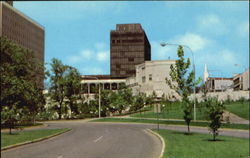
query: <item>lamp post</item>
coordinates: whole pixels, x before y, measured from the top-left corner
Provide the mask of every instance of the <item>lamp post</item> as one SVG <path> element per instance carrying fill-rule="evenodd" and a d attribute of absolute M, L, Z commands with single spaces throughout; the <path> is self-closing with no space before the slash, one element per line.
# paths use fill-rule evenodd
<path fill-rule="evenodd" d="M 93 78 L 98 80 L 99 90 L 99 118 L 101 118 L 101 98 L 100 89 L 100 85 L 99 78 L 98 77 L 90 76 L 86 76 L 89 78 Z M 84 77 L 84 76 L 83 75 L 83 77 Z"/>
<path fill-rule="evenodd" d="M 177 46 L 181 46 L 189 49 L 192 55 L 193 62 L 192 66 L 193 64 L 194 78 L 194 82 L 193 85 L 194 83 L 193 87 L 194 99 L 194 121 L 196 121 L 196 97 L 195 82 L 195 72 L 196 74 L 195 70 L 194 55 L 193 51 L 192 50 L 189 46 L 180 44 L 166 43 L 164 42 L 160 44 L 163 48 L 164 47 L 167 45 Z"/>

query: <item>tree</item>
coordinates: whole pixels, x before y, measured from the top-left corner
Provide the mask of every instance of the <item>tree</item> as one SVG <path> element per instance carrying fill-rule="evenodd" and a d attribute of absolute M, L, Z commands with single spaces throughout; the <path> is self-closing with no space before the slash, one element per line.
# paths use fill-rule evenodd
<path fill-rule="evenodd" d="M 30 116 L 29 113 L 31 112 L 35 115 L 44 102 L 41 101 L 44 96 L 36 95 L 42 93 L 41 87 L 37 86 L 36 80 L 43 75 L 42 69 L 43 65 L 37 64 L 36 58 L 34 56 L 34 52 L 28 49 L 26 49 L 0 36 L 1 56 L 0 78 L 1 80 L 1 98 L 0 102 L 1 106 L 1 113 L 2 113 L 1 117 L 2 123 L 6 123 L 11 126 L 21 121 L 21 116 Z"/>
<path fill-rule="evenodd" d="M 199 80 L 195 82 L 194 73 L 194 71 L 192 71 L 188 73 L 188 71 L 190 64 L 190 60 L 188 57 L 187 61 L 185 61 L 183 48 L 182 46 L 179 46 L 177 51 L 178 59 L 175 64 L 170 66 L 170 72 L 169 74 L 171 78 L 166 78 L 166 82 L 169 86 L 170 88 L 175 90 L 182 98 L 182 102 L 184 115 L 184 119 L 187 125 L 188 129 L 188 133 L 190 133 L 190 131 L 189 126 L 192 119 L 192 105 L 188 98 L 188 96 L 190 96 L 192 92 L 192 88 L 200 82 L 200 78 Z"/>
<path fill-rule="evenodd" d="M 123 110 L 127 109 L 128 107 L 132 105 L 133 101 L 133 99 L 132 90 L 126 86 L 121 86 L 118 90 L 111 93 L 110 98 L 110 102 L 111 102 L 110 106 L 110 110 L 116 112 L 114 111 L 118 111 L 121 114 Z"/>
<path fill-rule="evenodd" d="M 58 112 L 59 118 L 60 119 L 62 118 L 63 110 L 65 110 L 63 107 L 64 100 L 66 96 L 65 91 L 65 86 L 66 82 L 65 77 L 67 70 L 69 67 L 69 66 L 62 64 L 63 63 L 59 60 L 54 58 L 53 57 L 51 65 L 51 69 L 50 80 L 51 86 L 49 90 L 49 95 L 50 93 L 51 100 L 58 104 L 54 107 L 57 112 Z"/>
<path fill-rule="evenodd" d="M 218 130 L 221 126 L 223 118 L 223 114 L 225 107 L 223 102 L 219 102 L 217 98 L 208 98 L 202 103 L 206 105 L 205 106 L 207 110 L 208 118 L 210 120 L 209 127 L 212 132 L 213 136 L 213 140 L 215 141 L 218 134 L 219 133 Z"/>
<path fill-rule="evenodd" d="M 81 80 L 81 76 L 77 69 L 73 68 L 74 67 L 69 67 L 68 73 L 65 76 L 65 97 L 69 100 L 69 104 L 71 111 L 72 112 L 77 115 L 80 113 L 80 110 L 78 106 L 78 100 L 81 99 Z"/>
<path fill-rule="evenodd" d="M 133 99 L 134 97 L 132 107 L 131 106 L 130 111 L 136 111 L 140 110 L 140 114 L 141 114 L 141 110 L 144 106 L 144 102 L 146 104 L 145 94 L 141 93 L 139 93 L 139 94 L 134 96 Z"/>

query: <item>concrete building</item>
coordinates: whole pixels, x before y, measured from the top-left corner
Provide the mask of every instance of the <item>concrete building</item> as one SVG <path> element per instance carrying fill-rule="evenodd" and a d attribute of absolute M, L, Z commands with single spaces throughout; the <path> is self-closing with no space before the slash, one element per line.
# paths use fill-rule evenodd
<path fill-rule="evenodd" d="M 206 89 L 210 92 L 217 92 L 228 91 L 233 90 L 233 78 L 228 78 L 212 77 L 208 77 L 206 83 L 205 82 Z"/>
<path fill-rule="evenodd" d="M 248 90 L 248 91 L 250 90 L 249 85 L 249 69 L 246 70 L 246 71 L 240 74 L 236 74 L 233 78 L 233 82 L 234 86 L 233 87 L 235 91 L 240 90 L 244 90 L 244 91 Z"/>
<path fill-rule="evenodd" d="M 114 77 L 119 77 L 124 78 L 132 76 L 135 76 L 135 65 L 151 60 L 151 47 L 145 32 L 144 31 L 140 24 L 117 24 L 116 26 L 116 30 L 112 30 L 110 33 L 110 68 L 111 76 Z"/>
<path fill-rule="evenodd" d="M 5 38 L 11 40 L 17 44 L 25 48 L 32 50 L 34 53 L 35 58 L 36 58 L 38 63 L 43 65 L 44 63 L 44 36 L 45 34 L 44 27 L 29 17 L 13 7 L 13 2 L 11 1 L 1 1 L 0 4 L 0 36 Z M 43 87 L 43 78 L 39 77 L 39 82 Z"/>
<path fill-rule="evenodd" d="M 100 90 L 115 90 L 119 89 L 123 85 L 125 85 L 126 79 L 122 78 L 116 78 L 112 77 L 109 75 L 85 75 L 83 76 L 82 77 L 81 85 L 82 93 L 86 96 L 84 97 L 88 97 L 87 101 L 88 101 L 94 98 L 95 94 L 97 94 L 99 89 L 99 84 L 100 86 Z"/>
<path fill-rule="evenodd" d="M 132 88 L 134 93 L 142 92 L 146 94 L 148 96 L 153 94 L 154 91 L 158 98 L 163 96 L 163 94 L 169 98 L 170 99 L 178 99 L 179 97 L 176 92 L 169 87 L 166 82 L 166 78 L 170 78 L 169 74 L 170 70 L 170 66 L 175 64 L 175 60 L 157 60 L 155 61 L 145 61 L 144 63 L 136 65 L 136 76 L 134 77 L 127 78 L 126 83 L 128 86 Z"/>

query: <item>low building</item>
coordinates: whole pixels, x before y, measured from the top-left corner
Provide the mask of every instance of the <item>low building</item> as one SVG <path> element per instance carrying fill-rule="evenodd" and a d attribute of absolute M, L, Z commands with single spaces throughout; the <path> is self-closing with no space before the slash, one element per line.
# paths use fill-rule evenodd
<path fill-rule="evenodd" d="M 154 93 L 155 93 L 157 97 L 161 97 L 164 95 L 170 99 L 177 99 L 178 97 L 177 93 L 167 85 L 166 80 L 166 78 L 170 78 L 169 71 L 170 73 L 170 66 L 175 64 L 175 60 L 158 60 L 154 61 L 146 61 L 143 63 L 135 66 L 136 72 L 136 76 L 127 78 L 126 83 L 129 87 L 131 87 L 134 93 L 138 93 L 140 92 L 144 93 L 148 96 L 153 94 Z"/>
<path fill-rule="evenodd" d="M 242 90 L 246 90 L 244 91 L 249 90 L 250 90 L 249 85 L 249 69 L 246 70 L 246 71 L 240 74 L 238 74 L 234 75 L 233 80 L 233 88 L 235 91 Z"/>
<path fill-rule="evenodd" d="M 229 78 L 215 77 L 208 77 L 206 83 L 205 82 L 206 89 L 210 92 L 220 92 L 224 91 L 233 90 L 233 78 Z"/>
<path fill-rule="evenodd" d="M 91 94 L 96 93 L 96 88 L 97 90 L 99 85 L 102 90 L 116 90 L 122 85 L 120 84 L 125 84 L 126 79 L 124 78 L 116 78 L 112 77 L 109 75 L 85 75 L 83 76 L 82 77 L 81 85 L 82 87 L 82 92 L 86 94 Z"/>

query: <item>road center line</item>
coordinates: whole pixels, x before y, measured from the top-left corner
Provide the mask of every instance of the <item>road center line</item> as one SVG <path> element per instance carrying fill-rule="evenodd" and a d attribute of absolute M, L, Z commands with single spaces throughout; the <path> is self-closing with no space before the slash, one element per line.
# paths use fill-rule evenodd
<path fill-rule="evenodd" d="M 95 142 L 95 143 L 103 138 L 103 136 L 100 137 L 93 141 Z"/>

